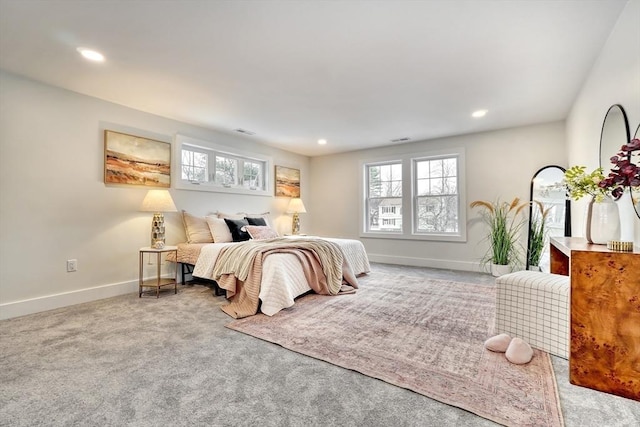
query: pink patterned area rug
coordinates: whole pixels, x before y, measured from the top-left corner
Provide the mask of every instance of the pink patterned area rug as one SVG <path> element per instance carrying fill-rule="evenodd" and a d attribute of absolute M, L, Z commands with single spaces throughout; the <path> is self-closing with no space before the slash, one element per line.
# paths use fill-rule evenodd
<path fill-rule="evenodd" d="M 495 288 L 490 285 L 471 284 L 376 272 L 360 279 L 360 288 L 355 294 L 334 296 L 308 295 L 298 299 L 293 307 L 270 317 L 260 314 L 231 322 L 227 327 L 282 346 L 290 350 L 316 358 L 416 392 L 441 402 L 461 408 L 498 423 L 510 426 L 563 426 L 563 421 L 554 374 L 548 354 L 534 349 L 534 358 L 528 365 L 513 365 L 506 360 L 503 354 L 489 352 L 483 348 L 483 343 L 493 332 L 495 309 Z"/>

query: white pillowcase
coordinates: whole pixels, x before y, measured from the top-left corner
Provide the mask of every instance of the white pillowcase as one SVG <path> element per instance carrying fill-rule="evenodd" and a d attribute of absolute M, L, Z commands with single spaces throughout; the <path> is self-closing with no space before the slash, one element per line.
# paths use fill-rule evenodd
<path fill-rule="evenodd" d="M 205 218 L 211 234 L 215 243 L 220 243 L 233 242 L 233 238 L 231 233 L 224 219 L 213 216 L 206 216 Z"/>
<path fill-rule="evenodd" d="M 218 211 L 216 214 L 217 218 L 222 219 L 226 218 L 229 219 L 237 220 L 244 219 L 244 214 L 242 213 L 235 214 L 231 214 L 220 212 Z"/>
<path fill-rule="evenodd" d="M 183 222 L 188 243 L 211 243 L 214 241 L 206 222 L 204 218 L 193 215 L 183 210 L 182 212 L 183 216 Z"/>

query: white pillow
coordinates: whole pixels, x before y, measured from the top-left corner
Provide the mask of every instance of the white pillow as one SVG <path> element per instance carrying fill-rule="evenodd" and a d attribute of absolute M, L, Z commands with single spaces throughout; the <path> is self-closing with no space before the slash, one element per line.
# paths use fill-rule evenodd
<path fill-rule="evenodd" d="M 183 216 L 183 222 L 188 243 L 212 243 L 214 240 L 207 224 L 204 218 L 193 215 L 183 210 L 182 212 Z"/>
<path fill-rule="evenodd" d="M 222 219 L 226 218 L 229 219 L 237 220 L 244 219 L 244 214 L 240 213 L 236 214 L 231 214 L 220 212 L 218 211 L 216 214 L 217 218 Z"/>
<path fill-rule="evenodd" d="M 214 216 L 206 216 L 205 218 L 211 234 L 215 243 L 220 243 L 233 242 L 232 235 L 224 219 L 218 218 Z"/>

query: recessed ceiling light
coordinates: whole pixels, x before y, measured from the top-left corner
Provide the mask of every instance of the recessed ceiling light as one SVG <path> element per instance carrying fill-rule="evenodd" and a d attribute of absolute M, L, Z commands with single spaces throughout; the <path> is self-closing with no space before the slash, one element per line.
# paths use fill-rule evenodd
<path fill-rule="evenodd" d="M 317 141 L 319 145 L 325 145 L 327 144 L 327 140 L 325 139 L 320 139 Z"/>
<path fill-rule="evenodd" d="M 93 61 L 100 62 L 104 61 L 104 56 L 100 53 L 96 51 L 89 49 L 81 47 L 78 47 L 77 50 L 83 57 L 89 60 Z"/>
<path fill-rule="evenodd" d="M 488 110 L 484 109 L 485 110 L 478 110 L 472 113 L 472 117 L 477 118 L 483 117 L 487 114 Z"/>

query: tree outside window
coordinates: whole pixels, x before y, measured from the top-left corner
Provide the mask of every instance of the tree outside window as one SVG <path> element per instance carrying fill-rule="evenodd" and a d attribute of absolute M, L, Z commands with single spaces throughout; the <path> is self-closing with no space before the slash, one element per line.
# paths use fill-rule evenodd
<path fill-rule="evenodd" d="M 416 182 L 415 199 L 415 209 L 416 213 L 415 232 L 449 233 L 458 233 L 458 213 L 459 209 L 458 186 L 458 170 L 456 157 L 419 160 L 414 161 L 414 174 Z"/>
<path fill-rule="evenodd" d="M 179 176 L 176 180 L 176 188 L 231 193 L 268 195 L 270 193 L 268 189 L 270 178 L 270 159 L 248 153 L 243 153 L 235 151 L 227 151 L 226 147 L 207 141 L 195 139 L 182 135 L 176 135 L 175 150 L 177 155 Z"/>
<path fill-rule="evenodd" d="M 362 237 L 396 238 L 422 240 L 457 241 L 466 241 L 466 220 L 464 179 L 464 168 L 465 162 L 464 147 L 448 150 L 437 150 L 416 154 L 404 154 L 398 158 L 362 164 L 364 175 L 362 229 L 361 233 Z"/>
<path fill-rule="evenodd" d="M 182 149 L 182 169 L 181 178 L 193 182 L 204 182 L 208 181 L 208 154 L 198 151 Z"/>
<path fill-rule="evenodd" d="M 224 186 L 232 186 L 237 184 L 237 174 L 238 160 L 218 155 L 216 155 L 215 160 L 215 182 Z"/>
<path fill-rule="evenodd" d="M 367 206 L 367 231 L 375 231 L 398 232 L 402 232 L 402 216 L 400 212 L 402 204 L 402 165 L 399 161 L 394 163 L 367 166 L 367 185 L 368 189 Z"/>
<path fill-rule="evenodd" d="M 248 161 L 243 161 L 243 186 L 246 188 L 251 189 L 262 188 L 262 183 L 261 181 L 262 177 L 262 166 L 260 163 Z"/>

